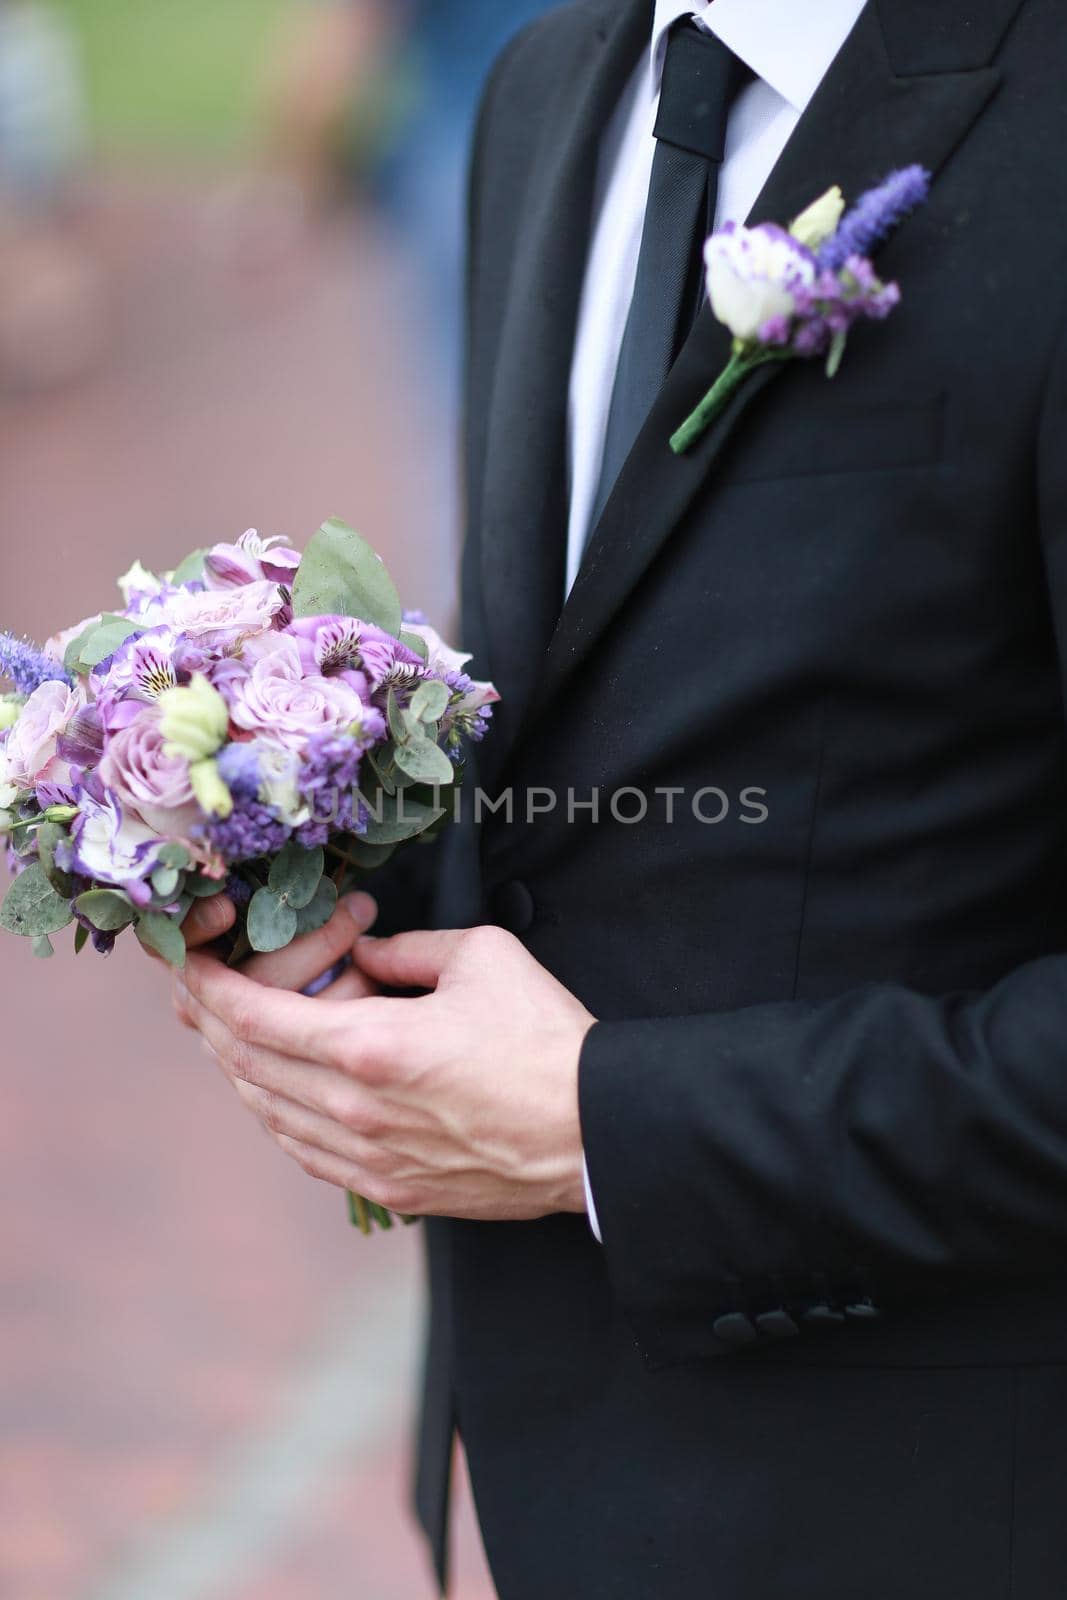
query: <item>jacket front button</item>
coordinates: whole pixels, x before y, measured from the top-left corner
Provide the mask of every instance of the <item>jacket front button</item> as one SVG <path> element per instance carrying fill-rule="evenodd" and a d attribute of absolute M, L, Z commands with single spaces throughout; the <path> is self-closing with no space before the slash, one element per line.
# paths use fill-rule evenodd
<path fill-rule="evenodd" d="M 712 1331 L 720 1342 L 738 1348 L 753 1344 L 757 1339 L 756 1329 L 749 1317 L 741 1313 L 731 1313 L 719 1317 L 714 1323 Z"/>
<path fill-rule="evenodd" d="M 491 922 L 518 936 L 529 930 L 535 919 L 535 905 L 529 888 L 520 880 L 510 880 L 496 887 L 490 894 L 489 908 Z"/>

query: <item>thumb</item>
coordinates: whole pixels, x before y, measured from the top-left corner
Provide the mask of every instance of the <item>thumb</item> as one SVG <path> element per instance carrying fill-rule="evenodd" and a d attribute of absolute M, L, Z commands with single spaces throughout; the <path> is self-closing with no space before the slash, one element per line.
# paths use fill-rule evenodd
<path fill-rule="evenodd" d="M 409 932 L 388 938 L 362 937 L 354 946 L 353 957 L 357 965 L 378 983 L 393 988 L 436 988 L 442 973 L 455 957 L 464 934 L 459 930 Z"/>

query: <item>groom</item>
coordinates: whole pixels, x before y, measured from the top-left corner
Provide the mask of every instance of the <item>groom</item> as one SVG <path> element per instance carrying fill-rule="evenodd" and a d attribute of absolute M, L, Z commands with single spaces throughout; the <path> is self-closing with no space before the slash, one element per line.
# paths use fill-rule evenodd
<path fill-rule="evenodd" d="M 1067 1584 L 1067 745 L 1063 698 L 1067 635 L 1067 32 L 1059 0 L 575 0 L 524 31 L 497 66 L 481 115 L 471 186 L 465 637 L 504 695 L 480 785 L 514 801 L 439 845 L 438 922 L 475 930 L 357 940 L 374 907 L 360 895 L 325 931 L 239 975 L 196 955 L 178 1003 L 282 1145 L 313 1174 L 428 1218 L 433 1311 L 417 1502 L 443 1574 L 450 1441 L 460 1429 L 501 1600 L 1062 1600 Z M 700 302 L 699 245 L 713 219 L 789 220 L 833 182 L 849 196 L 912 162 L 933 173 L 932 196 L 878 257 L 904 301 L 885 326 L 858 329 L 832 383 L 818 361 L 765 368 L 684 458 L 666 443 L 726 362 L 730 337 Z M 321 1000 L 294 993 L 354 942 L 357 966 Z M 425 998 L 360 998 L 376 988 L 433 990 Z M 210 907 L 199 933 L 218 933 L 226 908 Z"/>

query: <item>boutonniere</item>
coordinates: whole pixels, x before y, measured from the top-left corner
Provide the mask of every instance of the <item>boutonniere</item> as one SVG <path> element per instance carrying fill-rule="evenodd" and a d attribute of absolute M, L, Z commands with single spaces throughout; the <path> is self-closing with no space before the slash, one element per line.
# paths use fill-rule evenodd
<path fill-rule="evenodd" d="M 832 378 L 838 371 L 853 324 L 864 319 L 884 320 L 901 300 L 899 284 L 880 281 L 870 258 L 873 251 L 928 197 L 930 174 L 916 164 L 892 173 L 883 183 L 865 193 L 847 213 L 840 189 L 834 185 L 799 216 L 787 230 L 767 222 L 750 228 L 730 223 L 710 237 L 705 245 L 708 296 L 713 313 L 734 335 L 731 359 L 701 403 L 670 439 L 672 451 L 682 455 L 705 432 L 753 370 L 772 361 L 826 356 L 826 375 Z"/>

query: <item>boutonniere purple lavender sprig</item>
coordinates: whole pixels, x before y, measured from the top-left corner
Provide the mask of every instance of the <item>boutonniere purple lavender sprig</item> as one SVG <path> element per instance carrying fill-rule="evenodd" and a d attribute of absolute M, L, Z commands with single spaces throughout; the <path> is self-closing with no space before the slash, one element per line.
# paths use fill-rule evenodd
<path fill-rule="evenodd" d="M 731 358 L 704 399 L 669 440 L 675 454 L 684 454 L 716 419 L 751 372 L 769 362 L 826 356 L 826 375 L 832 379 L 839 368 L 852 326 L 862 320 L 884 320 L 900 302 L 900 285 L 879 280 L 870 257 L 905 218 L 928 198 L 930 174 L 918 164 L 894 172 L 847 211 L 841 190 L 835 185 L 814 202 L 786 229 L 767 223 L 748 228 L 731 222 L 708 239 L 705 248 L 708 295 L 713 315 L 734 334 Z"/>

